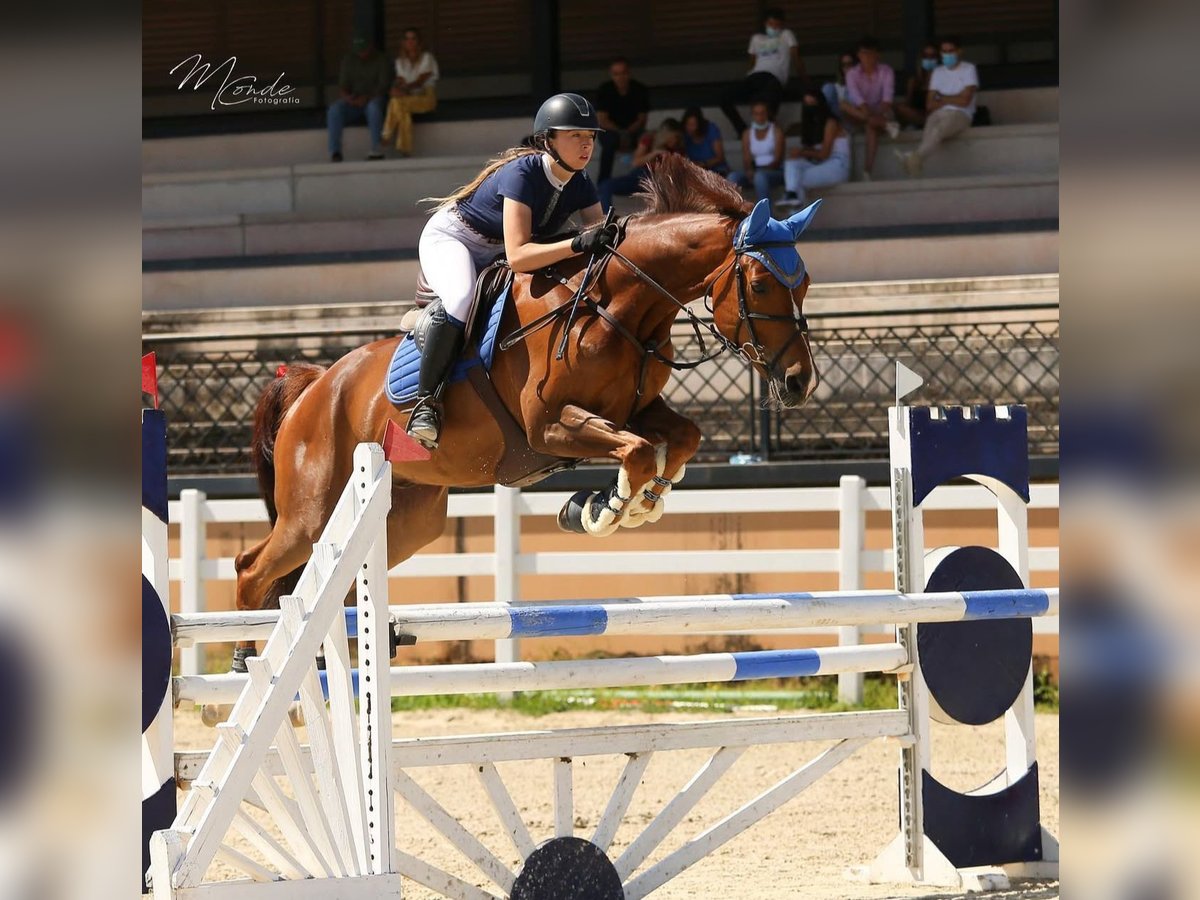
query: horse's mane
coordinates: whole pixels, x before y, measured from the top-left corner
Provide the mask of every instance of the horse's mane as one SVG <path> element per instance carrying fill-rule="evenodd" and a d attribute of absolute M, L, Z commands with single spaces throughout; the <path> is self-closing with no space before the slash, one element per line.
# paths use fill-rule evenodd
<path fill-rule="evenodd" d="M 680 154 L 666 154 L 658 160 L 641 182 L 641 189 L 635 196 L 646 202 L 647 207 L 643 214 L 688 213 L 713 213 L 736 219 L 744 217 L 752 207 L 743 197 L 740 190 L 722 176 L 698 166 Z"/>

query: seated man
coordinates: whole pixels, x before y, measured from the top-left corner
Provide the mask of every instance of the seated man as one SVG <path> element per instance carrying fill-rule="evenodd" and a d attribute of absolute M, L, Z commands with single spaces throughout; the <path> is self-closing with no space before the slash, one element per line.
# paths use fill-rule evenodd
<path fill-rule="evenodd" d="M 900 155 L 909 175 L 914 177 L 921 174 L 923 162 L 941 143 L 965 131 L 971 126 L 976 108 L 976 99 L 979 83 L 975 65 L 961 59 L 961 50 L 958 37 L 947 37 L 941 41 L 940 48 L 942 65 L 935 69 L 930 79 L 926 108 L 927 114 L 921 142 L 914 152 Z"/>
<path fill-rule="evenodd" d="M 864 129 L 866 148 L 863 171 L 864 180 L 870 179 L 877 153 L 879 136 L 885 132 L 894 139 L 900 130 L 893 111 L 893 102 L 895 91 L 895 75 L 891 67 L 880 61 L 880 43 L 873 38 L 865 36 L 859 43 L 857 54 L 860 63 L 846 74 L 846 98 L 842 103 L 843 121 L 848 125 L 858 125 Z"/>
<path fill-rule="evenodd" d="M 748 50 L 752 60 L 752 69 L 743 79 L 730 87 L 722 99 L 721 106 L 740 139 L 746 129 L 746 123 L 737 108 L 737 103 L 766 101 L 772 120 L 776 116 L 789 78 L 795 76 L 801 79 L 805 78 L 805 69 L 798 52 L 798 43 L 793 31 L 784 27 L 784 15 L 781 8 L 767 9 L 763 31 L 752 36 Z"/>
<path fill-rule="evenodd" d="M 392 67 L 385 55 L 377 51 L 366 38 L 356 37 L 352 43 L 353 50 L 342 59 L 338 82 L 340 97 L 329 108 L 327 113 L 328 147 L 332 162 L 342 162 L 342 134 L 346 125 L 366 121 L 370 138 L 369 160 L 383 159 L 382 136 L 388 92 L 393 82 Z"/>
<path fill-rule="evenodd" d="M 597 184 L 611 177 L 616 153 L 621 152 L 632 152 L 645 128 L 650 107 L 649 93 L 645 85 L 632 78 L 629 63 L 624 57 L 618 57 L 609 65 L 610 80 L 601 85 L 597 92 L 596 109 L 599 123 L 605 129 L 598 134 L 601 147 L 600 161 Z"/>

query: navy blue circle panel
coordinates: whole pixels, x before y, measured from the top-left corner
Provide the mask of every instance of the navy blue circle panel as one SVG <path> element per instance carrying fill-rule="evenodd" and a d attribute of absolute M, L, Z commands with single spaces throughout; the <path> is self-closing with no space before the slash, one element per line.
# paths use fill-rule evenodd
<path fill-rule="evenodd" d="M 547 840 L 530 854 L 514 884 L 510 900 L 624 900 L 624 893 L 620 878 L 612 863 L 598 846 L 586 840 L 573 837 L 561 837 Z"/>
<path fill-rule="evenodd" d="M 996 720 L 1012 706 L 1024 685 L 1032 659 L 1032 624 L 1029 618 L 921 624 L 918 628 L 918 650 L 922 670 L 933 700 L 950 721 L 979 726 Z M 946 555 L 928 577 L 926 590 L 930 592 L 1017 589 L 1024 587 L 1018 574 L 1006 559 L 993 549 L 975 546 L 957 548 Z"/>
<path fill-rule="evenodd" d="M 143 607 L 142 612 L 142 714 L 144 733 L 156 717 L 169 688 L 170 682 L 173 650 L 169 619 L 155 588 L 143 574 L 142 579 Z"/>

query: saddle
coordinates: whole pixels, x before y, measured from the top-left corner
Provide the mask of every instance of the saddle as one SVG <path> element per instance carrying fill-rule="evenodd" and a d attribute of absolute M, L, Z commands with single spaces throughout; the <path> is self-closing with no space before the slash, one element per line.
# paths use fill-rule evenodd
<path fill-rule="evenodd" d="M 574 468 L 580 461 L 539 453 L 530 447 L 523 428 L 500 398 L 490 377 L 501 318 L 511 295 L 513 272 L 502 258 L 487 267 L 479 274 L 465 325 L 464 349 L 448 380 L 449 384 L 466 379 L 501 429 L 505 450 L 494 474 L 496 482 L 505 486 L 524 487 L 533 484 L 558 471 Z M 419 270 L 415 295 L 416 308 L 408 311 L 401 320 L 400 331 L 406 335 L 400 342 L 388 368 L 385 391 L 390 401 L 399 408 L 406 408 L 415 397 L 416 375 L 424 342 L 425 322 L 441 307 L 441 300 L 428 284 L 423 272 Z"/>
<path fill-rule="evenodd" d="M 475 333 L 481 311 L 491 309 L 492 305 L 511 284 L 513 273 L 504 259 L 498 259 L 482 270 L 477 278 L 470 308 L 465 325 L 464 346 L 470 346 L 471 338 Z M 429 284 L 422 269 L 418 267 L 417 282 L 414 296 L 415 308 L 406 312 L 400 321 L 400 331 L 405 334 L 415 332 L 426 310 L 434 303 L 440 304 L 441 300 Z M 423 341 L 418 335 L 418 339 L 423 345 Z"/>

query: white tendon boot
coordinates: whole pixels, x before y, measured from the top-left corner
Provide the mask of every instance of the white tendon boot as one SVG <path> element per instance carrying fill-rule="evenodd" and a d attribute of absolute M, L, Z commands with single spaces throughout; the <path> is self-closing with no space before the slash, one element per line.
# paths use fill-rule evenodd
<path fill-rule="evenodd" d="M 583 506 L 581 519 L 584 530 L 588 534 L 599 537 L 607 536 L 614 533 L 624 520 L 633 495 L 626 470 L 623 465 L 618 471 L 616 482 L 606 490 L 594 493 Z"/>
<path fill-rule="evenodd" d="M 637 528 L 644 524 L 657 522 L 665 510 L 665 498 L 673 486 L 681 481 L 686 471 L 686 464 L 681 466 L 674 479 L 668 479 L 664 477 L 667 454 L 667 444 L 658 444 L 656 448 L 656 475 L 639 489 L 634 500 L 630 505 L 625 516 L 620 523 L 623 527 Z"/>

